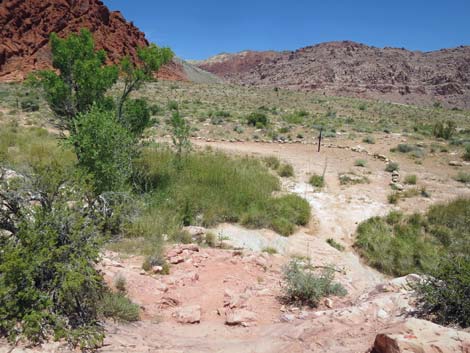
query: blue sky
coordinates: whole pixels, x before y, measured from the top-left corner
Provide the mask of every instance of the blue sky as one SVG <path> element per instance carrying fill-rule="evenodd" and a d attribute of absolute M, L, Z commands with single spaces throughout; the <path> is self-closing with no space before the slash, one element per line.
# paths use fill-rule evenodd
<path fill-rule="evenodd" d="M 258 50 L 292 50 L 305 46 L 333 40 L 352 40 L 379 47 L 391 46 L 426 51 L 462 45 L 470 45 L 470 0 L 288 0 L 239 0 L 235 1 L 211 0 L 169 0 L 165 1 L 151 0 L 103 0 L 111 10 L 120 10 L 126 18 L 145 32 L 149 40 L 160 45 L 170 46 L 178 56 L 187 59 L 203 59 L 221 52 L 235 52 L 247 49 Z"/>

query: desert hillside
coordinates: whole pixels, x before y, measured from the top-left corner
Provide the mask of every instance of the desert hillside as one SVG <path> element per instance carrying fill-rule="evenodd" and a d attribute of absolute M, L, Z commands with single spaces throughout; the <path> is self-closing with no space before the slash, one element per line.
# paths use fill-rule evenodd
<path fill-rule="evenodd" d="M 0 81 L 4 82 L 22 80 L 32 71 L 51 67 L 51 55 L 48 43 L 50 34 L 54 32 L 63 37 L 76 32 L 83 28 L 88 28 L 93 34 L 97 49 L 103 49 L 107 52 L 108 60 L 113 63 L 118 63 L 121 58 L 127 55 L 136 60 L 137 48 L 150 44 L 144 35 L 132 22 L 128 22 L 119 11 L 110 11 L 100 0 L 86 0 L 82 1 L 68 0 L 1 0 L 0 8 Z M 157 78 L 180 81 L 192 81 L 194 69 L 198 71 L 194 79 L 198 82 L 215 82 L 217 78 L 180 60 L 175 59 L 159 71 Z"/>
<path fill-rule="evenodd" d="M 400 48 L 377 48 L 349 41 L 329 42 L 303 48 L 290 52 L 242 52 L 235 54 L 223 54 L 197 63 L 198 66 L 233 83 L 256 86 L 287 88 L 297 90 L 315 91 L 332 95 L 372 98 L 401 103 L 428 105 L 438 102 L 450 107 L 470 108 L 470 47 L 466 46 L 430 52 L 411 51 Z"/>

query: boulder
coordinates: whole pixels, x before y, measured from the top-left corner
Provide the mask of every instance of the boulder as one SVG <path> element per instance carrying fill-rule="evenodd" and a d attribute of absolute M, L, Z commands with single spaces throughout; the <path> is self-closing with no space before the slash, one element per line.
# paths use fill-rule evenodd
<path fill-rule="evenodd" d="M 470 333 L 468 333 L 450 328 L 443 327 L 427 321 L 413 318 L 390 328 L 384 332 L 377 335 L 372 349 L 372 353 L 423 353 L 427 352 L 452 353 L 466 353 L 470 352 Z"/>
<path fill-rule="evenodd" d="M 238 309 L 228 310 L 225 313 L 226 318 L 225 319 L 225 324 L 230 325 L 234 325 L 249 326 L 256 321 L 256 314 L 253 312 L 249 310 L 245 309 Z"/>
<path fill-rule="evenodd" d="M 460 167 L 464 164 L 463 163 L 459 161 L 449 161 L 449 166 Z"/>
<path fill-rule="evenodd" d="M 199 305 L 190 305 L 192 306 L 187 306 L 180 309 L 175 312 L 175 315 L 176 319 L 179 323 L 188 324 L 192 324 L 199 323 L 201 319 L 201 306 Z"/>

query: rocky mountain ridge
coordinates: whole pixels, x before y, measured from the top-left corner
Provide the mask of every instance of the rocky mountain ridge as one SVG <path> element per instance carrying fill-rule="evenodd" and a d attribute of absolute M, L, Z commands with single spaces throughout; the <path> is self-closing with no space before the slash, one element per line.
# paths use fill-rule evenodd
<path fill-rule="evenodd" d="M 219 55 L 196 63 L 200 68 L 213 73 L 227 81 L 233 83 L 254 86 L 283 88 L 318 92 L 330 95 L 336 95 L 378 99 L 399 103 L 427 105 L 438 102 L 449 107 L 470 108 L 470 46 L 466 46 L 429 52 L 410 51 L 402 48 L 377 48 L 350 41 L 323 43 L 287 52 L 268 52 L 245 51 L 240 53 Z"/>

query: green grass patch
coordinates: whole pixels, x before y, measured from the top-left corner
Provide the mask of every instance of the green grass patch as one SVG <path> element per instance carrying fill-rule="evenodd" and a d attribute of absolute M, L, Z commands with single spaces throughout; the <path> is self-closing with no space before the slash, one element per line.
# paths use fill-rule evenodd
<path fill-rule="evenodd" d="M 322 188 L 324 187 L 325 183 L 324 176 L 322 175 L 314 174 L 310 177 L 309 182 L 313 187 Z"/>
<path fill-rule="evenodd" d="M 432 206 L 424 216 L 417 214 L 407 216 L 394 212 L 383 218 L 377 217 L 372 218 L 360 224 L 357 230 L 357 237 L 355 245 L 359 252 L 368 262 L 372 266 L 389 275 L 401 276 L 411 273 L 428 273 L 432 271 L 442 256 L 451 255 L 466 254 L 470 249 L 470 199 L 458 199 L 449 203 Z"/>
<path fill-rule="evenodd" d="M 137 173 L 134 178 L 135 185 L 147 194 L 143 196 L 148 206 L 146 211 L 131 227 L 129 235 L 149 236 L 166 234 L 173 238 L 177 237 L 181 225 L 200 225 L 208 227 L 223 222 L 239 222 L 250 227 L 265 227 L 273 229 L 284 235 L 289 235 L 294 231 L 296 226 L 307 224 L 310 217 L 310 209 L 307 201 L 295 195 L 274 197 L 272 192 L 279 191 L 280 187 L 278 178 L 270 173 L 260 160 L 246 157 L 233 157 L 217 152 L 194 152 L 185 156 L 180 163 L 175 163 L 175 155 L 170 149 L 162 147 L 155 148 L 151 147 L 145 149 L 136 164 Z"/>

